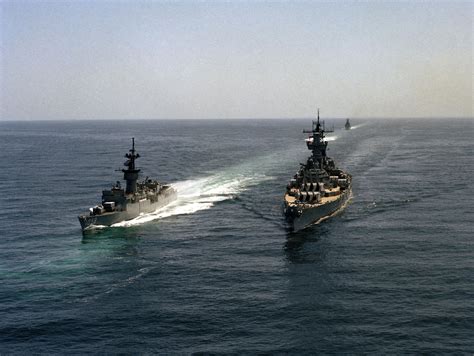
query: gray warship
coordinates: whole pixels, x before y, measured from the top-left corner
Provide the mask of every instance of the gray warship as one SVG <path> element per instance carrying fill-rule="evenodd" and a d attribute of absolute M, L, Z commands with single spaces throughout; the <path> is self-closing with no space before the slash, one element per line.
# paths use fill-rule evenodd
<path fill-rule="evenodd" d="M 302 164 L 299 170 L 289 182 L 284 197 L 284 213 L 291 231 L 295 232 L 303 229 L 313 224 L 316 224 L 335 213 L 345 205 L 351 194 L 351 175 L 337 168 L 333 160 L 327 157 L 326 153 L 328 142 L 324 140 L 325 136 L 325 132 L 333 132 L 331 131 L 325 131 L 324 126 L 320 123 L 319 110 L 318 111 L 317 121 L 313 121 L 311 131 L 302 131 L 310 134 L 306 141 L 308 149 L 312 151 L 312 155 L 308 158 L 306 163 Z"/>
<path fill-rule="evenodd" d="M 144 181 L 138 182 L 140 169 L 136 169 L 135 160 L 141 156 L 136 152 L 134 138 L 132 138 L 132 147 L 125 156 L 127 160 L 124 164 L 127 168 L 122 170 L 126 183 L 126 187 L 124 190 L 118 180 L 111 189 L 102 191 L 102 202 L 94 207 L 89 209 L 89 212 L 78 216 L 83 232 L 97 226 L 110 226 L 116 223 L 132 219 L 143 213 L 149 213 L 167 205 L 177 199 L 177 192 L 172 186 L 164 184 L 146 177 Z"/>
<path fill-rule="evenodd" d="M 345 125 L 345 129 L 348 130 L 350 130 L 351 129 L 351 125 L 348 118 L 347 119 Z"/>

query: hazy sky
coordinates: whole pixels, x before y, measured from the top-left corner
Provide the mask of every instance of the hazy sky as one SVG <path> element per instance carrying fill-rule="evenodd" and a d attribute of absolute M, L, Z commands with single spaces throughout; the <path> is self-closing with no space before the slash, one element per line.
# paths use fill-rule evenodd
<path fill-rule="evenodd" d="M 4 1 L 0 3 L 1 36 L 0 79 L 1 119 L 236 118 L 311 117 L 319 106 L 324 117 L 420 117 L 473 116 L 473 2 L 291 2 L 231 2 L 85 1 Z"/>

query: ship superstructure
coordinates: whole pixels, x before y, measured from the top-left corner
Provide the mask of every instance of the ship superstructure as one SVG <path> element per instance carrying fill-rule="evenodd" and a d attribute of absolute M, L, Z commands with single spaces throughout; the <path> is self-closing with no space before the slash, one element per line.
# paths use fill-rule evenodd
<path fill-rule="evenodd" d="M 141 156 L 135 151 L 135 141 L 132 137 L 132 147 L 124 157 L 128 159 L 124 164 L 127 168 L 122 170 L 126 184 L 125 190 L 121 185 L 120 181 L 116 182 L 111 189 L 102 191 L 102 202 L 89 210 L 89 212 L 78 217 L 83 231 L 91 228 L 95 226 L 110 226 L 116 223 L 132 219 L 144 213 L 150 213 L 176 200 L 177 196 L 177 192 L 172 186 L 158 182 L 147 177 L 142 181 L 138 181 L 140 169 L 137 169 L 135 161 Z"/>
<path fill-rule="evenodd" d="M 328 142 L 324 139 L 326 131 L 320 121 L 318 109 L 317 120 L 312 122 L 312 130 L 302 132 L 310 134 L 306 141 L 307 147 L 312 153 L 304 164 L 300 164 L 300 168 L 287 185 L 287 190 L 284 197 L 284 213 L 292 231 L 297 231 L 303 229 L 308 226 L 319 222 L 333 214 L 343 206 L 349 198 L 351 193 L 351 176 L 347 173 L 337 167 L 332 159 L 327 156 L 327 148 Z"/>

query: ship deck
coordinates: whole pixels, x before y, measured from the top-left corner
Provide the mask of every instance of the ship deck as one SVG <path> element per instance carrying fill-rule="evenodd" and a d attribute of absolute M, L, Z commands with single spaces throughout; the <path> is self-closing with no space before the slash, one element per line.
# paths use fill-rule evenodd
<path fill-rule="evenodd" d="M 316 203 L 296 203 L 296 198 L 286 193 L 284 199 L 286 203 L 290 206 L 295 206 L 299 204 L 305 205 L 316 206 L 321 206 L 337 200 L 343 195 L 341 194 L 335 196 L 323 197 L 321 198 L 320 202 Z"/>

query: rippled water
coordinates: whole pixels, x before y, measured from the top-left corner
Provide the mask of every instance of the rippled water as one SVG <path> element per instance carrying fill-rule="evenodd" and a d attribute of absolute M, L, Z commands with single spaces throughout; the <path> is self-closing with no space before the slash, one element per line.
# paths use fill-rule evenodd
<path fill-rule="evenodd" d="M 341 214 L 300 233 L 288 235 L 281 214 L 281 202 L 286 183 L 308 155 L 301 130 L 310 126 L 309 120 L 162 121 L 0 122 L 0 144 L 4 158 L 0 178 L 0 353 L 222 353 L 473 353 L 474 323 L 473 175 L 474 169 L 473 120 L 353 120 L 353 130 L 341 130 L 345 120 L 335 120 L 336 131 L 331 136 L 329 155 L 354 176 L 353 200 Z M 101 190 L 117 180 L 131 136 L 136 138 L 143 174 L 173 183 L 179 189 L 179 200 L 167 208 L 83 237 L 76 216 L 98 202 Z"/>

